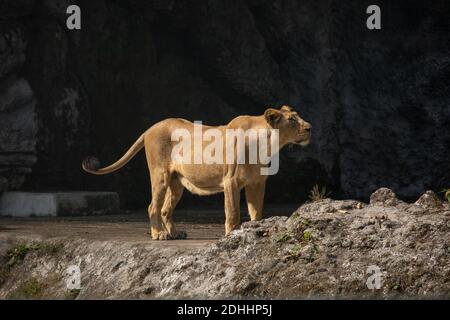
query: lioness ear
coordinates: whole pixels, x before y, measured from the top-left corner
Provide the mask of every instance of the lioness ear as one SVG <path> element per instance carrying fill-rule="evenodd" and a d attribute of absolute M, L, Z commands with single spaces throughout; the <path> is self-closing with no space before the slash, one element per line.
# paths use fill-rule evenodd
<path fill-rule="evenodd" d="M 290 112 L 293 111 L 293 108 L 289 106 L 285 105 L 283 105 L 280 110 L 282 111 L 286 111 Z"/>
<path fill-rule="evenodd" d="M 280 111 L 272 108 L 268 108 L 264 113 L 264 116 L 266 120 L 271 126 L 271 127 L 275 127 L 280 120 L 282 115 Z"/>

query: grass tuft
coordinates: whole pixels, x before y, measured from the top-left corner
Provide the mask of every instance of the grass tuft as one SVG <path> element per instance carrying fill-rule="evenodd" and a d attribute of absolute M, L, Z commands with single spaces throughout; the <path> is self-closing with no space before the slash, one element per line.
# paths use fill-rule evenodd
<path fill-rule="evenodd" d="M 63 247 L 63 243 L 48 243 L 42 242 L 44 243 L 21 243 L 7 252 L 6 257 L 8 267 L 12 267 L 18 263 L 24 260 L 27 254 L 33 251 L 36 251 L 43 254 L 49 255 L 53 255 L 58 253 Z"/>
<path fill-rule="evenodd" d="M 40 297 L 42 293 L 43 289 L 43 284 L 40 282 L 35 278 L 30 278 L 30 279 L 26 281 L 17 288 L 17 290 L 12 293 L 9 297 L 9 299 L 36 299 Z"/>
<path fill-rule="evenodd" d="M 321 189 L 318 184 L 315 184 L 312 189 L 309 193 L 309 198 L 312 202 L 316 202 L 324 199 L 328 197 L 331 193 L 329 190 L 328 192 L 325 186 L 321 186 L 323 187 Z"/>
<path fill-rule="evenodd" d="M 444 199 L 449 202 L 450 202 L 450 188 L 446 189 L 444 189 L 440 192 L 444 194 Z"/>
<path fill-rule="evenodd" d="M 80 289 L 70 289 L 72 290 L 67 290 L 64 295 L 64 299 L 67 300 L 75 300 L 78 296 L 80 292 Z"/>
<path fill-rule="evenodd" d="M 278 235 L 280 236 L 276 238 L 276 242 L 279 243 L 285 242 L 291 239 L 291 237 L 288 233 L 284 233 L 280 235 Z"/>

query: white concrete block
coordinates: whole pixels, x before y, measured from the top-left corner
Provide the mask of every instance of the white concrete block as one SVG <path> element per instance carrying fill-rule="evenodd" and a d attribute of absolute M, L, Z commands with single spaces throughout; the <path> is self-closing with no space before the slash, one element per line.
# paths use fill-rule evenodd
<path fill-rule="evenodd" d="M 114 192 L 93 192 L 76 191 L 72 192 L 5 192 L 0 195 L 0 215 L 5 216 L 23 217 L 36 216 L 67 216 L 111 214 L 120 212 L 120 207 L 118 194 Z"/>

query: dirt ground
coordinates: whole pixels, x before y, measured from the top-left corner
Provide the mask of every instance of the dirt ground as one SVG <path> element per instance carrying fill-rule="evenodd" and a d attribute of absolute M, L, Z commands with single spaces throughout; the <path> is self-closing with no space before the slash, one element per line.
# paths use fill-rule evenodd
<path fill-rule="evenodd" d="M 149 222 L 147 212 L 143 210 L 125 212 L 118 215 L 96 216 L 64 217 L 36 217 L 24 218 L 0 217 L 0 239 L 8 238 L 12 236 L 17 237 L 46 239 L 59 238 L 98 240 L 102 241 L 107 240 L 123 241 L 150 242 L 156 246 L 173 246 L 183 248 L 195 248 L 213 242 L 224 235 L 224 214 L 222 209 L 196 209 L 186 210 L 180 209 L 173 214 L 177 229 L 186 231 L 188 236 L 187 240 L 157 241 L 151 241 L 149 234 Z M 266 208 L 264 215 L 266 217 L 278 215 L 289 215 L 297 208 L 293 206 L 271 207 Z M 247 211 L 241 213 L 243 222 L 249 220 Z"/>

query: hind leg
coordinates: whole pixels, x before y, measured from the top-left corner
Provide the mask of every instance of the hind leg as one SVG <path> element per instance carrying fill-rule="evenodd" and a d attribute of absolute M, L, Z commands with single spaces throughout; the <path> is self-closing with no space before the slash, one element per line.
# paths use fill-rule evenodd
<path fill-rule="evenodd" d="M 173 212 L 183 193 L 184 188 L 178 178 L 173 177 L 170 183 L 165 196 L 164 204 L 162 208 L 161 215 L 163 224 L 171 239 L 185 239 L 187 235 L 185 231 L 177 231 L 174 224 L 172 217 Z"/>
<path fill-rule="evenodd" d="M 162 220 L 161 216 L 161 212 L 164 202 L 165 197 L 168 187 L 169 173 L 164 170 L 151 170 L 152 194 L 152 200 L 149 206 L 148 210 L 150 221 L 151 228 L 150 232 L 153 240 L 166 240 L 168 237 L 168 233 L 165 229 Z"/>

